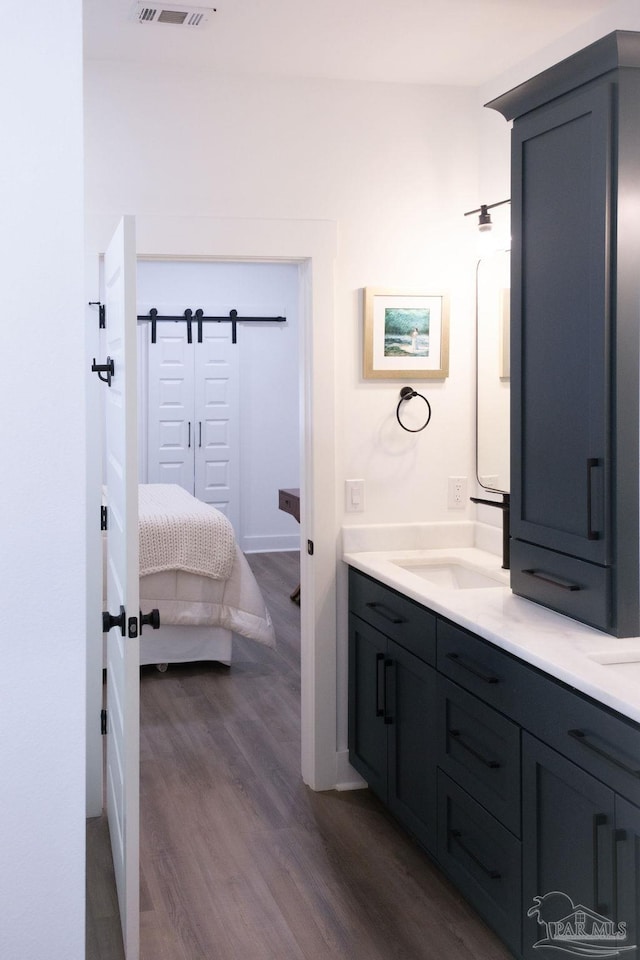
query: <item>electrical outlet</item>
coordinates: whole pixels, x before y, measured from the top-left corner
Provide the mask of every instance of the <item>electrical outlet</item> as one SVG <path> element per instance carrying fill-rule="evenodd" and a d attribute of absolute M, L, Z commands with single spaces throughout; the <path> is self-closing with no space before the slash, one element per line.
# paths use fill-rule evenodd
<path fill-rule="evenodd" d="M 364 512 L 364 480 L 345 480 L 345 508 L 346 512 Z"/>
<path fill-rule="evenodd" d="M 448 480 L 448 509 L 465 509 L 467 502 L 467 485 L 468 481 L 466 477 L 450 477 Z"/>

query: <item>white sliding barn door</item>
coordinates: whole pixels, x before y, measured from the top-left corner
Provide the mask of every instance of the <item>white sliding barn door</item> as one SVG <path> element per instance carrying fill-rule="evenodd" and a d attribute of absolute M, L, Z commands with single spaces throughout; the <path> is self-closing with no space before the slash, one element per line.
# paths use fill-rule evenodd
<path fill-rule="evenodd" d="M 213 505 L 227 516 L 240 538 L 240 344 L 232 344 L 231 323 L 203 323 L 202 343 L 197 343 L 197 326 L 193 325 L 193 342 L 188 344 L 186 323 L 157 322 L 156 344 L 148 340 L 148 465 L 147 478 L 149 483 L 176 483 L 203 502 Z M 160 314 L 179 315 L 182 309 L 166 305 L 159 310 Z"/>
<path fill-rule="evenodd" d="M 148 483 L 175 483 L 194 494 L 194 457 L 196 449 L 196 428 L 194 406 L 194 351 L 199 348 L 196 343 L 188 344 L 186 323 L 158 323 L 155 344 L 149 339 L 148 369 L 149 385 L 148 438 Z"/>
<path fill-rule="evenodd" d="M 226 515 L 232 524 L 238 538 L 241 534 L 239 500 L 240 420 L 239 344 L 232 344 L 231 324 L 204 323 L 203 342 L 196 345 L 195 360 L 195 409 L 197 420 L 195 471 L 195 497 L 214 506 Z"/>
<path fill-rule="evenodd" d="M 106 454 L 106 493 L 108 510 L 107 557 L 107 611 L 116 616 L 124 609 L 123 632 L 117 624 L 109 628 L 107 636 L 107 745 L 106 802 L 126 960 L 139 960 L 139 651 L 138 626 L 139 604 L 136 352 L 135 241 L 135 220 L 125 216 L 118 227 L 105 254 L 106 352 L 113 361 L 114 371 L 110 387 L 105 387 Z"/>

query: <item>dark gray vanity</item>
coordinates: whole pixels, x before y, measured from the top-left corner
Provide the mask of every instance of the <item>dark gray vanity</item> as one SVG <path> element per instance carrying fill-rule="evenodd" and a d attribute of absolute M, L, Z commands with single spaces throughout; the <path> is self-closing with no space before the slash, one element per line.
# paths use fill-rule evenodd
<path fill-rule="evenodd" d="M 620 946 L 636 945 L 640 931 L 640 725 L 584 695 L 353 567 L 349 571 L 349 760 L 381 800 L 432 857 L 518 958 L 553 957 L 566 941 L 549 948 L 534 947 L 546 934 L 535 913 L 536 899 L 557 892 L 602 918 L 603 939 L 615 930 L 625 930 Z"/>
<path fill-rule="evenodd" d="M 602 39 L 488 104 L 512 121 L 511 467 L 512 588 L 515 592 L 621 638 L 640 634 L 639 504 L 640 288 L 640 216 L 637 208 L 640 179 L 640 33 L 619 31 Z"/>

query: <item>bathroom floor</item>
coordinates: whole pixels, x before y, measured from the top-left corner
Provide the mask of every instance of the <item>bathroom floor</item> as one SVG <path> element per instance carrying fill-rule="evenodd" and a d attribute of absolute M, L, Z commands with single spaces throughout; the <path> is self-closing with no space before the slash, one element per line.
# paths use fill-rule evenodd
<path fill-rule="evenodd" d="M 449 960 L 507 960 L 511 956 L 421 850 L 403 833 L 369 791 L 313 793 L 300 780 L 299 609 L 288 597 L 298 581 L 297 552 L 248 556 L 274 620 L 279 643 L 275 651 L 244 640 L 236 642 L 231 669 L 215 664 L 176 665 L 162 675 L 152 667 L 141 670 L 141 956 L 143 960 L 363 960 Z M 105 919 L 110 901 L 102 886 L 88 901 L 95 913 L 102 909 L 101 928 L 89 915 L 87 960 L 120 960 L 112 921 Z M 94 821 L 94 835 L 98 849 L 103 825 Z"/>

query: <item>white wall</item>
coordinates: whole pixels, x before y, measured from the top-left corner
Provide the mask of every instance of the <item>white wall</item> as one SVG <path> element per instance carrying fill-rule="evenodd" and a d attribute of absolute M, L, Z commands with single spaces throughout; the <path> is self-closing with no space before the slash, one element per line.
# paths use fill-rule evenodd
<path fill-rule="evenodd" d="M 85 623 L 84 536 L 84 379 L 82 99 L 81 0 L 67 0 L 54 6 L 47 0 L 35 0 L 28 7 L 5 8 L 0 36 L 0 65 L 2 149 L 0 259 L 2 278 L 2 347 L 0 380 L 2 453 L 0 472 L 0 703 L 1 757 L 0 956 L 17 960 L 79 960 L 84 956 L 84 749 Z"/>
<path fill-rule="evenodd" d="M 365 478 L 365 513 L 349 515 L 349 521 L 366 522 L 463 518 L 469 511 L 448 512 L 446 502 L 446 476 L 472 475 L 473 258 L 464 246 L 471 234 L 462 213 L 477 203 L 477 110 L 472 90 L 306 80 L 300 81 L 236 78 L 212 79 L 180 70 L 93 62 L 87 70 L 87 202 L 91 213 L 124 211 L 147 214 L 336 220 L 339 224 L 339 254 L 336 274 L 337 484 L 339 505 L 343 504 L 342 483 L 347 476 Z M 394 419 L 400 383 L 361 380 L 362 328 L 361 288 L 369 285 L 452 294 L 450 379 L 424 386 L 433 407 L 432 423 L 422 435 L 403 434 Z"/>
<path fill-rule="evenodd" d="M 295 520 L 278 509 L 278 489 L 300 486 L 299 387 L 298 351 L 299 337 L 298 265 L 277 263 L 142 260 L 138 263 L 137 288 L 139 311 L 155 306 L 159 313 L 180 314 L 187 308 L 204 310 L 206 316 L 228 316 L 230 309 L 236 309 L 239 316 L 285 316 L 285 323 L 238 324 L 237 343 L 231 348 L 238 356 L 240 438 L 240 475 L 239 480 L 240 524 L 236 534 L 244 552 L 299 548 L 299 527 Z M 194 351 L 197 346 L 194 326 Z"/>

